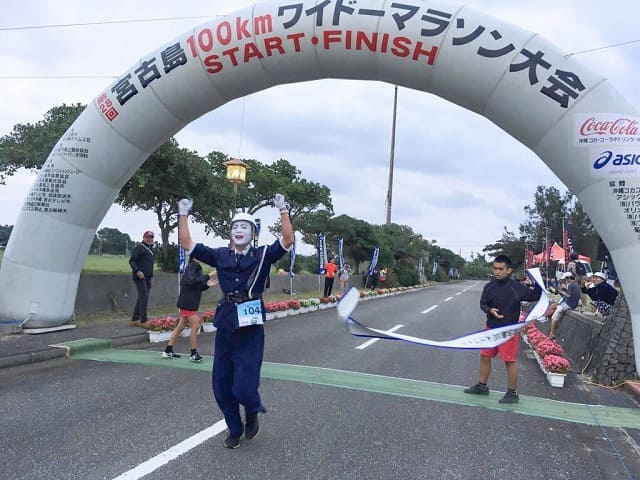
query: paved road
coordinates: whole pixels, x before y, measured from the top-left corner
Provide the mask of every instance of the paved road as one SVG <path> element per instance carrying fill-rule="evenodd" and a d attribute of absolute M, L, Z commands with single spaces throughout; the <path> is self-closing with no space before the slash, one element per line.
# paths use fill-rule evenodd
<path fill-rule="evenodd" d="M 2 418 L 0 469 L 3 479 L 218 479 L 398 479 L 640 479 L 640 409 L 628 394 L 589 385 L 574 374 L 569 377 L 565 388 L 550 388 L 534 360 L 521 351 L 521 404 L 504 407 L 497 402 L 506 387 L 504 365 L 494 364 L 490 397 L 476 398 L 462 393 L 461 388 L 476 381 L 478 352 L 428 348 L 387 340 L 372 342 L 348 335 L 332 310 L 327 310 L 273 321 L 267 326 L 267 344 L 261 391 L 268 413 L 262 417 L 263 429 L 255 439 L 232 451 L 222 448 L 224 424 L 210 392 L 212 334 L 202 334 L 199 341 L 206 360 L 198 366 L 183 359 L 161 360 L 162 344 L 82 350 L 71 358 L 0 370 L 0 404 Z M 478 301 L 482 283 L 463 282 L 361 303 L 353 316 L 374 327 L 442 341 L 477 329 L 482 322 Z"/>

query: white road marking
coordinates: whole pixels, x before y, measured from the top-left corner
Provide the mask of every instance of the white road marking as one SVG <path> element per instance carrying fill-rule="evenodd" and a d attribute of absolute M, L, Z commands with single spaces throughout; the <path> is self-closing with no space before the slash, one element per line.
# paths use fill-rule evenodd
<path fill-rule="evenodd" d="M 432 305 L 434 306 L 430 307 L 427 309 L 421 312 L 421 313 L 425 314 L 437 308 L 439 306 L 437 305 Z"/>
<path fill-rule="evenodd" d="M 453 300 L 453 297 L 449 297 L 447 298 L 443 301 L 447 302 L 451 300 L 452 298 Z"/>
<path fill-rule="evenodd" d="M 379 340 L 381 340 L 378 338 L 373 338 L 354 348 L 362 350 L 373 344 Z M 395 331 L 404 326 L 402 325 L 397 325 L 392 328 L 384 332 L 391 333 Z"/>
<path fill-rule="evenodd" d="M 227 426 L 224 420 L 220 421 L 183 441 L 128 471 L 113 479 L 114 480 L 138 480 L 159 468 L 211 438 L 226 430 Z"/>
<path fill-rule="evenodd" d="M 463 292 L 457 292 L 456 295 L 459 295 Z"/>

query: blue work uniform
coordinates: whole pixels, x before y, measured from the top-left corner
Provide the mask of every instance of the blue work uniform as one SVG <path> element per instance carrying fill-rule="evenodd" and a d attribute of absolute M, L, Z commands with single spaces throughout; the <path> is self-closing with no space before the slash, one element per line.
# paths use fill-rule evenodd
<path fill-rule="evenodd" d="M 264 350 L 264 326 L 259 324 L 239 327 L 238 314 L 238 305 L 254 300 L 259 300 L 262 322 L 266 319 L 262 295 L 268 278 L 271 265 L 285 255 L 287 251 L 277 239 L 272 245 L 249 249 L 239 257 L 235 250 L 224 247 L 213 249 L 198 243 L 190 253 L 191 256 L 215 268 L 223 296 L 216 308 L 214 324 L 217 329 L 215 340 L 214 363 L 212 375 L 212 383 L 215 399 L 223 413 L 231 436 L 236 438 L 241 436 L 244 430 L 239 405 L 244 405 L 246 414 L 266 412 L 258 392 L 260 373 Z"/>

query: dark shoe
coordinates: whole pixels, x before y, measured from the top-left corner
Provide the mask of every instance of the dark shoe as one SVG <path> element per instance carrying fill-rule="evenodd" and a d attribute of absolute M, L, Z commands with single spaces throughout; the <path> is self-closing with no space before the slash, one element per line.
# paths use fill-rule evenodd
<path fill-rule="evenodd" d="M 246 415 L 245 433 L 245 437 L 248 441 L 255 437 L 258 433 L 260 428 L 258 418 L 258 413 L 255 413 Z"/>
<path fill-rule="evenodd" d="M 234 449 L 239 447 L 240 445 L 240 438 L 238 437 L 232 437 L 231 435 L 227 435 L 227 436 L 224 440 L 224 447 L 230 449 Z"/>
<path fill-rule="evenodd" d="M 469 394 L 487 395 L 491 392 L 485 384 L 484 386 L 479 383 L 476 384 L 466 389 L 465 388 L 464 393 Z"/>
<path fill-rule="evenodd" d="M 504 404 L 511 404 L 518 403 L 519 401 L 519 397 L 516 391 L 510 390 L 508 390 L 503 397 L 499 401 L 499 403 Z"/>
<path fill-rule="evenodd" d="M 203 358 L 200 354 L 196 352 L 195 354 L 190 356 L 190 361 L 194 363 L 198 363 L 202 362 Z"/>

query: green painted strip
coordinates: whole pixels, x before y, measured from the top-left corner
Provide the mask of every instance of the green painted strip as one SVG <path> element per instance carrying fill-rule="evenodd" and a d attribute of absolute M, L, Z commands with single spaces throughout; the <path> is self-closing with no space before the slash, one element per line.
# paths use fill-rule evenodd
<path fill-rule="evenodd" d="M 416 380 L 325 368 L 264 362 L 262 370 L 262 378 L 301 382 L 338 388 L 344 388 L 426 400 L 480 408 L 596 426 L 640 429 L 640 413 L 637 409 L 596 405 L 586 405 L 523 395 L 520 395 L 520 403 L 513 405 L 498 404 L 501 394 L 493 393 L 487 396 L 479 396 L 463 394 L 463 387 Z M 186 369 L 207 372 L 211 371 L 213 361 L 212 357 L 205 357 L 202 363 L 196 364 L 189 362 L 188 358 L 172 359 L 162 359 L 159 352 L 112 349 L 109 341 L 97 342 L 89 342 L 89 338 L 86 343 L 74 342 L 58 345 L 68 349 L 70 357 L 77 359 L 132 364 L 148 366 Z"/>

